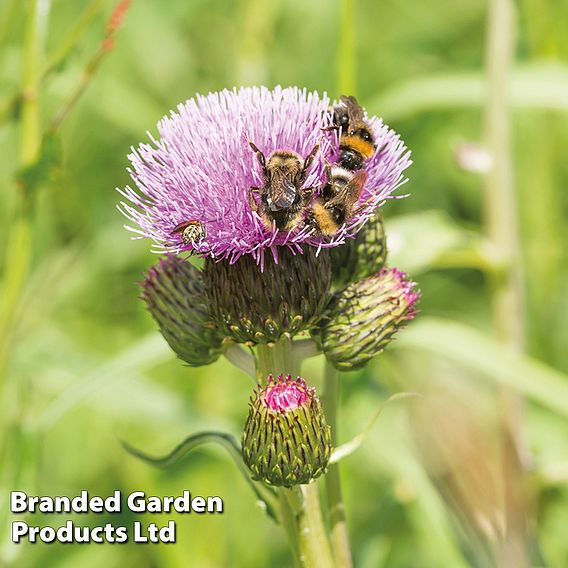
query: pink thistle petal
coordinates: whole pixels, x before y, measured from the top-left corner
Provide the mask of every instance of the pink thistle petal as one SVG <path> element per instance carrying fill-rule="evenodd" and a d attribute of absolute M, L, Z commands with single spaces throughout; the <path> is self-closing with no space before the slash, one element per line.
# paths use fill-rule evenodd
<path fill-rule="evenodd" d="M 268 385 L 259 394 L 260 399 L 266 407 L 274 411 L 281 412 L 285 412 L 293 410 L 305 404 L 307 400 L 313 396 L 313 389 L 309 389 L 303 379 L 299 377 L 295 380 L 289 375 L 285 377 L 281 374 L 276 380 L 271 375 L 268 379 Z"/>

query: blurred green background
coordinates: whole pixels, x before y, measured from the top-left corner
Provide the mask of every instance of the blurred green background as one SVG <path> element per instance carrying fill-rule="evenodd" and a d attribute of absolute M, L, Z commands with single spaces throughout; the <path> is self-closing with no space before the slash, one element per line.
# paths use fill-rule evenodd
<path fill-rule="evenodd" d="M 188 434 L 209 428 L 239 434 L 246 415 L 251 381 L 224 360 L 200 369 L 185 368 L 170 351 L 137 295 L 143 271 L 156 261 L 146 241 L 131 241 L 115 208 L 120 196 L 113 189 L 129 184 L 126 156 L 170 109 L 195 94 L 241 85 L 300 85 L 336 96 L 351 89 L 370 113 L 377 114 L 402 135 L 413 154 L 407 198 L 384 205 L 391 264 L 409 272 L 422 289 L 421 313 L 389 350 L 363 371 L 342 376 L 341 441 L 356 435 L 388 396 L 405 389 L 424 393 L 421 402 L 400 401 L 388 407 L 363 447 L 343 463 L 343 482 L 356 567 L 423 568 L 484 566 L 483 543 L 498 541 L 503 522 L 499 497 L 503 489 L 497 448 L 505 398 L 513 385 L 527 401 L 516 429 L 523 451 L 533 566 L 568 567 L 568 381 L 568 272 L 566 260 L 568 191 L 568 3 L 537 0 L 516 1 L 513 38 L 500 34 L 515 46 L 515 61 L 510 69 L 511 149 L 497 158 L 513 164 L 513 207 L 498 211 L 506 225 L 518 209 L 518 230 L 521 312 L 511 315 L 525 340 L 521 355 L 504 347 L 496 330 L 494 302 L 500 282 L 498 246 L 487 239 L 486 207 L 502 189 L 476 171 L 488 161 L 482 143 L 488 118 L 486 35 L 489 3 L 473 0 L 416 2 L 262 0 L 133 0 L 112 50 L 97 62 L 91 79 L 81 79 L 99 49 L 113 1 L 0 0 L 0 264 L 2 272 L 0 515 L 0 564 L 17 566 L 200 567 L 288 566 L 289 558 L 284 534 L 255 504 L 252 493 L 226 455 L 215 448 L 197 452 L 172 471 L 157 471 L 127 455 L 118 442 L 123 439 L 154 454 L 164 454 Z M 225 504 L 224 515 L 167 515 L 178 522 L 177 545 L 10 545 L 6 509 L 9 490 L 22 488 L 34 494 L 75 495 L 83 488 L 96 495 L 142 490 L 155 495 L 176 495 L 186 487 L 197 495 L 221 495 Z M 85 90 L 52 134 L 53 119 L 84 80 Z M 321 360 L 310 359 L 303 373 L 314 385 L 320 384 Z M 44 136 L 40 154 L 26 156 L 26 145 L 38 140 L 37 122 Z M 77 515 L 77 524 L 104 525 L 106 517 Z M 34 514 L 30 523 L 56 525 L 65 520 Z M 36 97 L 18 97 L 41 74 Z M 131 523 L 134 517 L 125 515 L 116 525 Z"/>

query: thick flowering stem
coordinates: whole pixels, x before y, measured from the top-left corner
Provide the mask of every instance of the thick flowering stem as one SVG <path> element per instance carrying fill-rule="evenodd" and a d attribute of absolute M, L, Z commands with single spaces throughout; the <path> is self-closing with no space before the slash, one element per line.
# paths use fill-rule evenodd
<path fill-rule="evenodd" d="M 294 377 L 298 375 L 299 371 L 297 361 L 292 352 L 292 340 L 286 337 L 273 344 L 260 344 L 256 347 L 257 363 L 256 367 L 258 383 L 263 385 L 267 378 L 271 374 L 276 375 L 281 374 L 290 375 Z"/>
<path fill-rule="evenodd" d="M 331 545 L 338 568 L 351 568 L 353 564 L 351 554 L 340 481 L 339 464 L 334 464 L 329 466 L 325 479 L 327 503 L 331 535 Z M 327 421 L 331 429 L 332 444 L 335 448 L 337 444 L 337 407 L 339 395 L 339 373 L 330 363 L 326 361 L 324 379 L 324 406 Z"/>
<path fill-rule="evenodd" d="M 279 487 L 281 510 L 280 520 L 287 534 L 293 556 L 296 564 L 305 568 L 334 568 L 334 564 L 327 535 L 322 517 L 316 481 L 306 485 L 302 485 L 291 488 Z M 291 341 L 285 338 L 271 345 L 257 345 L 257 374 L 265 379 L 270 375 L 280 374 L 284 371 L 290 373 L 297 370 L 297 363 L 293 356 Z"/>
<path fill-rule="evenodd" d="M 310 484 L 283 490 L 288 503 L 294 513 L 297 522 L 299 537 L 299 545 L 301 565 L 305 568 L 334 568 L 336 565 L 332 557 L 328 539 L 322 517 L 317 483 L 314 482 Z"/>
<path fill-rule="evenodd" d="M 291 550 L 292 557 L 294 562 L 294 568 L 302 568 L 302 563 L 300 558 L 299 535 L 298 525 L 294 511 L 289 502 L 286 494 L 288 490 L 285 488 L 280 488 L 278 492 L 280 504 L 280 515 L 279 520 L 286 532 Z"/>

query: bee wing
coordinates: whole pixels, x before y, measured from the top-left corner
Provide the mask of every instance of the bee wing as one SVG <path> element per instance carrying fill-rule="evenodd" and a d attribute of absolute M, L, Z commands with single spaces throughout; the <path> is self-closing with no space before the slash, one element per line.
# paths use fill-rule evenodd
<path fill-rule="evenodd" d="M 357 100 L 354 96 L 341 96 L 340 101 L 341 99 L 342 104 L 346 107 L 349 118 L 349 124 L 352 129 L 357 124 L 364 123 L 365 114 L 363 108 L 359 104 Z"/>
<path fill-rule="evenodd" d="M 340 202 L 347 204 L 349 206 L 353 206 L 359 199 L 361 195 L 363 187 L 367 178 L 366 170 L 358 170 L 353 175 L 348 182 L 329 203 Z"/>
<path fill-rule="evenodd" d="M 190 222 L 183 222 L 175 226 L 171 232 L 172 235 L 175 234 L 181 233 L 192 223 Z"/>
<path fill-rule="evenodd" d="M 271 187 L 271 190 L 267 199 L 270 209 L 274 211 L 289 208 L 295 201 L 298 191 L 296 187 L 292 181 L 286 178 L 282 178 L 278 180 L 275 180 Z"/>

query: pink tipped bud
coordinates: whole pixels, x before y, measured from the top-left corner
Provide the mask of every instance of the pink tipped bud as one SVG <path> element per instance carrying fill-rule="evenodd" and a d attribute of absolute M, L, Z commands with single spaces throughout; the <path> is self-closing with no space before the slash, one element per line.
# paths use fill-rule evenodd
<path fill-rule="evenodd" d="M 271 374 L 268 380 L 268 385 L 260 394 L 260 399 L 265 405 L 268 408 L 275 411 L 286 412 L 297 408 L 305 403 L 310 393 L 303 379 L 299 377 L 296 381 L 289 375 L 285 378 L 282 374 L 275 380 Z"/>
<path fill-rule="evenodd" d="M 295 485 L 308 483 L 322 474 L 326 470 L 331 451 L 331 438 L 330 429 L 326 422 L 320 402 L 315 393 L 315 389 L 307 387 L 305 381 L 299 377 L 295 380 L 290 376 L 281 375 L 276 379 L 270 374 L 267 386 L 263 388 L 259 387 L 251 399 L 249 414 L 242 435 L 242 445 L 243 459 L 256 478 L 273 485 L 289 487 Z"/>
<path fill-rule="evenodd" d="M 318 338 L 329 361 L 339 370 L 349 370 L 363 367 L 369 360 L 384 349 L 390 342 L 397 331 L 417 314 L 416 305 L 420 295 L 414 284 L 405 273 L 395 268 L 383 268 L 377 274 L 351 284 L 336 294 L 328 307 L 328 311 L 314 335 Z"/>

